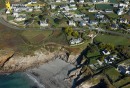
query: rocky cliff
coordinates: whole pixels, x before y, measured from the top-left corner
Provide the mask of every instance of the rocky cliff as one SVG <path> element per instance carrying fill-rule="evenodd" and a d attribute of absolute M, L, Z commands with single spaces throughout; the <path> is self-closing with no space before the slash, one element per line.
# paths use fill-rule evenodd
<path fill-rule="evenodd" d="M 1 65 L 0 73 L 6 73 L 18 71 L 22 71 L 27 69 L 33 67 L 39 66 L 41 64 L 46 63 L 51 60 L 58 58 L 70 63 L 73 63 L 75 58 L 74 57 L 76 56 L 70 55 L 69 56 L 65 53 L 67 52 L 61 51 L 50 52 L 46 50 L 44 52 L 39 50 L 40 51 L 36 51 L 33 56 L 29 55 L 25 56 L 19 55 L 14 54 L 14 51 L 10 50 L 1 50 L 0 53 L 0 67 Z"/>
<path fill-rule="evenodd" d="M 7 64 L 6 63 L 14 54 L 15 53 L 11 50 L 0 50 L 0 67 L 3 67 L 5 65 L 3 64 Z"/>

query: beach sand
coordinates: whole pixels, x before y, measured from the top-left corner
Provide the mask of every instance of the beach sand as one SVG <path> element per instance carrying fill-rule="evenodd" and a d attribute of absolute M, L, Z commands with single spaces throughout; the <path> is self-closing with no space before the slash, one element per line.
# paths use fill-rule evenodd
<path fill-rule="evenodd" d="M 67 78 L 67 75 L 68 71 L 72 69 L 73 67 L 74 69 L 74 66 L 68 63 L 64 62 L 65 61 L 58 59 L 54 59 L 56 60 L 53 60 L 38 67 L 33 69 L 28 70 L 27 73 L 33 81 L 34 80 L 36 81 L 34 82 L 38 85 L 39 85 L 40 88 L 71 88 L 72 84 L 73 84 L 71 80 L 71 82 L 65 81 L 65 78 Z"/>

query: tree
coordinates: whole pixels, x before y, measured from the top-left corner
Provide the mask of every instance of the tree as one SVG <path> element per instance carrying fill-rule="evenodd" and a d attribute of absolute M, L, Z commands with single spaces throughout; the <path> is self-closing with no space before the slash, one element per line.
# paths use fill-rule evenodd
<path fill-rule="evenodd" d="M 71 27 L 67 27 L 66 29 L 65 27 L 65 33 L 70 36 L 72 35 L 73 29 Z"/>
<path fill-rule="evenodd" d="M 79 34 L 78 31 L 74 31 L 73 30 L 72 35 L 77 38 L 78 36 L 79 38 Z"/>
<path fill-rule="evenodd" d="M 57 25 L 58 24 L 60 23 L 60 19 L 59 18 L 55 18 L 54 21 Z"/>

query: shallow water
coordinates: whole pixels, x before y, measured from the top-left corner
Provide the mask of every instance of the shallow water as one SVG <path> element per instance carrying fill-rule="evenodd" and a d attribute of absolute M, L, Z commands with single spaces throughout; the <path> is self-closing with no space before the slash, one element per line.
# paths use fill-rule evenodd
<path fill-rule="evenodd" d="M 32 88 L 33 85 L 34 87 L 35 83 L 24 73 L 13 73 L 15 74 L 4 75 L 0 75 L 0 88 Z"/>

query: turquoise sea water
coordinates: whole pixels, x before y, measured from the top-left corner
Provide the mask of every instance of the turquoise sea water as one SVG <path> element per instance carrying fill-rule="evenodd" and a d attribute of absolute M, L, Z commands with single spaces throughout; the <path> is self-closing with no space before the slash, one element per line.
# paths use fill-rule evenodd
<path fill-rule="evenodd" d="M 32 88 L 33 85 L 34 87 L 34 82 L 24 73 L 13 73 L 15 74 L 5 75 L 0 75 L 0 88 Z"/>

